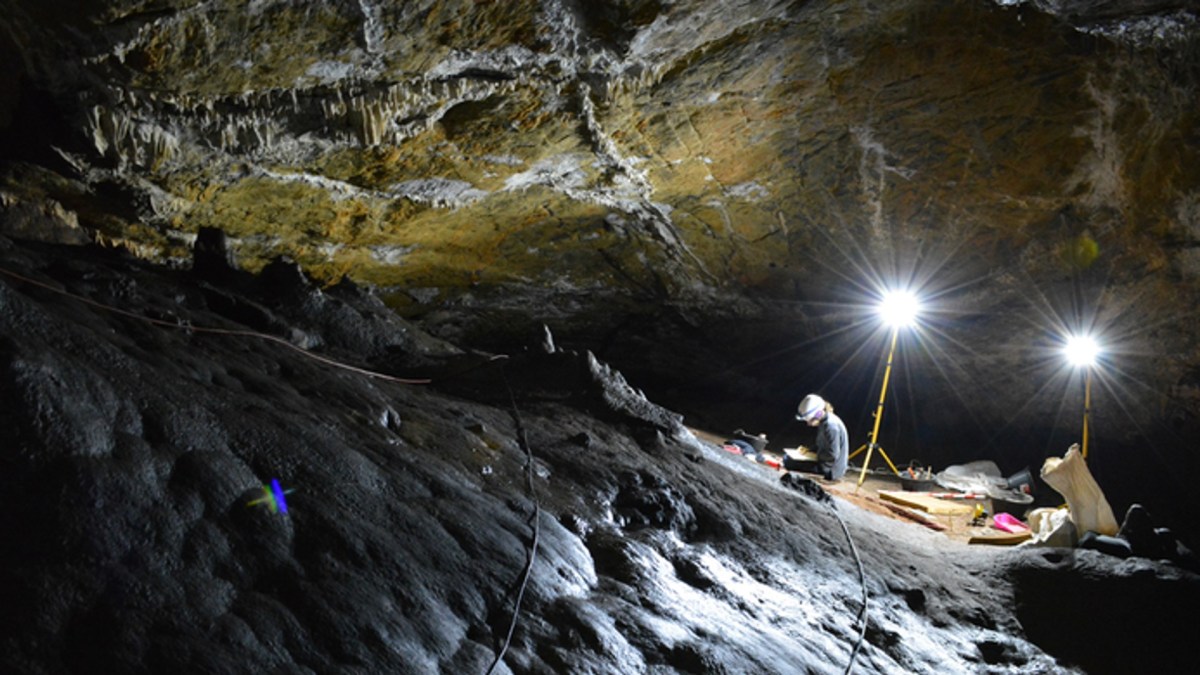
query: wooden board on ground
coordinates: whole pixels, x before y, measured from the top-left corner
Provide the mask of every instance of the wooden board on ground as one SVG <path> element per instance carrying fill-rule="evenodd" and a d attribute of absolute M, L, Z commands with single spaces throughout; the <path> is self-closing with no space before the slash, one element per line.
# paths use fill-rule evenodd
<path fill-rule="evenodd" d="M 974 513 L 974 506 L 961 503 L 951 502 L 937 498 L 924 495 L 901 491 L 890 491 L 880 490 L 878 493 L 881 499 L 911 507 L 928 513 L 942 515 L 962 515 Z"/>
<path fill-rule="evenodd" d="M 1009 546 L 1018 544 L 1031 538 L 1031 532 L 1012 533 L 1008 533 L 997 530 L 995 534 L 979 535 L 972 536 L 968 541 L 969 544 L 984 544 Z"/>
<path fill-rule="evenodd" d="M 947 527 L 926 515 L 913 509 L 901 506 L 897 504 L 882 502 L 890 511 L 904 518 L 920 524 L 930 529 L 937 531 L 945 531 Z"/>

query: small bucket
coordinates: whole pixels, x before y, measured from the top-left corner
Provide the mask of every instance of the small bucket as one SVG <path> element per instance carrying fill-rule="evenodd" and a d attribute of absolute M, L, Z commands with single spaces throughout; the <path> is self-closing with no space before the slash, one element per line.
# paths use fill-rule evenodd
<path fill-rule="evenodd" d="M 916 479 L 906 476 L 901 476 L 901 485 L 903 491 L 918 492 L 925 492 L 936 491 L 940 489 L 939 485 L 935 480 L 929 479 Z"/>
<path fill-rule="evenodd" d="M 1006 513 L 1019 518 L 1024 519 L 1031 508 L 1033 504 L 1033 498 L 1027 495 L 1023 500 L 1017 501 L 996 499 L 992 499 L 992 510 L 994 514 Z"/>
<path fill-rule="evenodd" d="M 1008 488 L 1029 495 L 1033 494 L 1033 479 L 1029 468 L 1025 468 L 1006 479 Z"/>

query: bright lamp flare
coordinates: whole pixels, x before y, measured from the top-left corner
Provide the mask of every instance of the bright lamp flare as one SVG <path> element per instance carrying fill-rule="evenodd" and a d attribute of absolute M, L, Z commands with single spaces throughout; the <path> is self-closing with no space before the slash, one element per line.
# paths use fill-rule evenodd
<path fill-rule="evenodd" d="M 1067 340 L 1064 350 L 1065 355 L 1073 365 L 1087 367 L 1094 365 L 1101 351 L 1097 342 L 1091 336 L 1072 336 Z"/>
<path fill-rule="evenodd" d="M 889 291 L 885 293 L 878 307 L 879 314 L 886 324 L 893 327 L 905 327 L 913 325 L 920 310 L 920 304 L 915 295 L 908 291 Z"/>

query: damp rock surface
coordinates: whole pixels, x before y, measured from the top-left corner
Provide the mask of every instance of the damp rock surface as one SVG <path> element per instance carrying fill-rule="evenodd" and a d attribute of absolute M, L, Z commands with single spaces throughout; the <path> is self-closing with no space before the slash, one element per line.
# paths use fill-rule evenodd
<path fill-rule="evenodd" d="M 1121 560 L 1090 551 L 982 550 L 780 483 L 779 474 L 698 440 L 671 414 L 612 374 L 598 378 L 595 357 L 562 350 L 503 355 L 468 353 L 426 336 L 361 292 L 316 291 L 293 271 L 221 282 L 153 267 L 114 251 L 0 240 L 0 465 L 0 595 L 0 670 L 25 673 L 294 671 L 299 672 L 484 673 L 502 652 L 496 673 L 840 673 L 862 635 L 855 673 L 1121 673 L 1119 639 L 1126 637 L 1161 666 L 1188 659 L 1190 623 L 1162 619 L 1195 608 L 1200 580 L 1186 571 L 1141 557 Z M 859 572 L 839 518 L 857 546 L 869 599 L 864 620 Z M 262 292 L 289 278 L 290 296 Z M 269 500 L 272 479 L 286 492 L 283 503 Z M 312 348 L 295 348 L 295 335 L 306 335 Z M 400 382 L 419 372 L 428 385 Z"/>

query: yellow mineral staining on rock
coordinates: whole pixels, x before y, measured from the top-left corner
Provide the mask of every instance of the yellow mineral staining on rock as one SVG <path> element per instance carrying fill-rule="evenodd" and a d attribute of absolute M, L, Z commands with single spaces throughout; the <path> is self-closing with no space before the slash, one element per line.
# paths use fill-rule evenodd
<path fill-rule="evenodd" d="M 1065 266 L 1069 269 L 1077 271 L 1085 270 L 1093 264 L 1099 255 L 1099 244 L 1088 234 L 1084 233 L 1061 245 L 1059 251 L 1059 256 Z"/>
<path fill-rule="evenodd" d="M 726 284 L 785 295 L 818 246 L 836 229 L 864 253 L 927 240 L 940 232 L 1017 246 L 1043 241 L 1035 261 L 1082 271 L 1115 252 L 1161 265 L 1162 238 L 1180 238 L 1181 205 L 1200 187 L 1199 116 L 1186 87 L 1186 65 L 1081 32 L 1041 12 L 983 3 L 932 2 L 747 4 L 731 14 L 727 3 L 683 2 L 560 3 L 447 0 L 413 3 L 207 3 L 171 3 L 171 10 L 105 9 L 84 17 L 102 27 L 113 49 L 85 60 L 104 87 L 91 95 L 79 118 L 91 154 L 74 160 L 120 190 L 137 192 L 136 207 L 116 218 L 78 195 L 49 195 L 79 213 L 80 224 L 152 257 L 177 258 L 188 236 L 205 226 L 226 230 L 241 262 L 251 269 L 278 255 L 291 255 L 324 280 L 343 275 L 385 285 L 611 284 L 640 290 Z M 59 28 L 37 9 L 48 35 Z"/>

